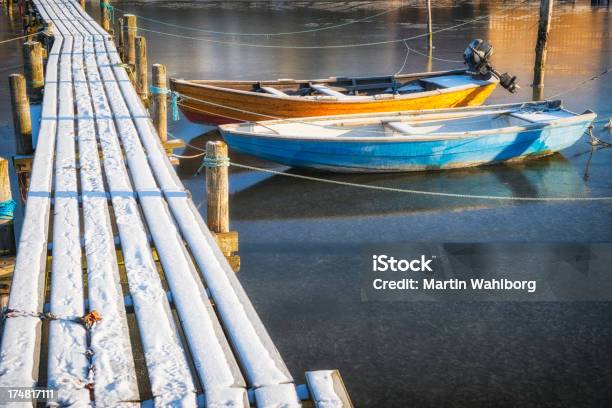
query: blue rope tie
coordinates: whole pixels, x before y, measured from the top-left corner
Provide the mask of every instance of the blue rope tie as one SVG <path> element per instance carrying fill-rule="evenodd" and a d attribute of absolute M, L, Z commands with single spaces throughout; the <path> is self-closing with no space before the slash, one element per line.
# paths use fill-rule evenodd
<path fill-rule="evenodd" d="M 205 167 L 209 168 L 228 167 L 230 166 L 230 161 L 229 157 L 217 158 L 210 157 L 204 156 L 202 164 L 198 169 L 196 172 L 196 175 L 199 175 L 203 168 Z"/>
<path fill-rule="evenodd" d="M 179 121 L 179 108 L 178 110 L 179 93 L 166 88 L 162 88 L 154 86 L 151 86 L 150 89 L 152 95 L 157 95 L 164 94 L 166 95 L 170 94 L 171 98 L 170 102 L 172 110 L 172 117 L 173 121 Z"/>
<path fill-rule="evenodd" d="M 113 6 L 110 3 L 101 1 L 102 6 L 108 10 L 111 17 L 111 20 L 114 25 L 114 14 L 115 16 L 114 10 L 115 10 Z"/>
<path fill-rule="evenodd" d="M 5 220 L 12 220 L 14 216 L 14 210 L 16 206 L 16 205 L 15 201 L 11 200 L 7 200 L 7 201 L 0 202 L 0 219 Z"/>

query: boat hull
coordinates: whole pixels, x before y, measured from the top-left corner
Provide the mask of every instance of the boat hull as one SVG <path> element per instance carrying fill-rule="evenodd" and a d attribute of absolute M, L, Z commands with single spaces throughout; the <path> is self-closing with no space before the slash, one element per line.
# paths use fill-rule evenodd
<path fill-rule="evenodd" d="M 467 88 L 447 89 L 442 92 L 425 92 L 421 95 L 387 95 L 379 99 L 370 98 L 363 101 L 352 101 L 345 99 L 323 98 L 316 99 L 300 98 L 280 98 L 260 93 L 237 91 L 211 86 L 198 86 L 183 82 L 172 82 L 173 89 L 185 97 L 178 103 L 182 112 L 192 122 L 220 125 L 245 121 L 257 121 L 278 118 L 293 118 L 336 115 L 402 111 L 472 106 L 482 105 L 496 87 L 497 83 L 487 83 Z"/>
<path fill-rule="evenodd" d="M 485 134 L 463 138 L 405 141 L 392 142 L 388 141 L 360 141 L 314 140 L 291 138 L 264 138 L 251 135 L 222 131 L 223 136 L 232 150 L 289 166 L 339 172 L 399 172 L 437 170 L 478 166 L 545 156 L 555 153 L 576 143 L 590 124 L 591 119 L 568 124 L 500 133 Z"/>

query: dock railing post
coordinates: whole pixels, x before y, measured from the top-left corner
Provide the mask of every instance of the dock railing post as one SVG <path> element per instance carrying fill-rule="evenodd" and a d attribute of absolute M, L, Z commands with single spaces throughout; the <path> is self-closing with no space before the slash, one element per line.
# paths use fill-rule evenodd
<path fill-rule="evenodd" d="M 109 7 L 108 9 L 109 4 L 109 0 L 100 0 L 101 23 L 102 28 L 107 32 L 110 32 L 110 28 Z"/>
<path fill-rule="evenodd" d="M 207 205 L 207 223 L 210 230 L 216 233 L 220 233 L 229 232 L 229 217 L 228 204 L 229 200 L 228 177 L 228 154 L 227 145 L 221 141 L 208 141 L 206 145 L 206 159 L 208 163 L 206 169 Z"/>
<path fill-rule="evenodd" d="M 534 75 L 532 87 L 533 87 L 533 99 L 536 100 L 543 99 L 544 75 L 547 53 L 547 44 L 551 23 L 551 19 L 554 0 L 541 0 L 539 18 L 538 32 L 535 53 Z"/>
<path fill-rule="evenodd" d="M 119 27 L 119 55 L 121 60 L 124 61 L 125 57 L 125 53 L 124 51 L 125 47 L 124 34 L 124 21 L 122 17 L 118 19 Z"/>
<path fill-rule="evenodd" d="M 43 57 L 42 45 L 36 41 L 29 41 L 24 43 L 23 50 L 24 69 L 27 82 L 28 95 L 31 102 L 40 102 L 42 99 L 42 94 L 44 86 Z"/>
<path fill-rule="evenodd" d="M 161 142 L 163 144 L 167 142 L 167 88 L 166 69 L 165 65 L 159 64 L 154 64 L 152 67 L 152 80 L 154 89 L 156 90 L 153 94 L 153 121 Z"/>
<path fill-rule="evenodd" d="M 432 51 L 433 45 L 432 22 L 431 0 L 427 0 L 427 11 L 428 19 L 427 23 L 428 33 L 428 49 Z"/>
<path fill-rule="evenodd" d="M 0 219 L 0 256 L 3 257 L 15 253 L 15 239 L 13 225 L 13 220 L 4 214 L 6 216 Z M 12 200 L 11 183 L 9 169 L 9 160 L 0 156 L 0 203 L 6 203 L 2 205 L 7 205 Z M 0 288 L 0 297 L 5 295 Z M 0 300 L 0 306 L 2 306 L 1 302 Z"/>
<path fill-rule="evenodd" d="M 8 304 L 8 298 L 12 271 L 14 264 L 14 258 L 10 259 L 8 256 L 14 254 L 16 249 L 14 231 L 14 225 L 13 220 L 7 219 L 0 219 L 0 256 L 3 258 L 0 262 L 0 312 L 3 313 Z M 7 203 L 12 199 L 11 187 L 9 169 L 9 161 L 5 158 L 0 157 L 0 202 Z"/>
<path fill-rule="evenodd" d="M 206 174 L 207 208 L 207 224 L 212 233 L 213 232 L 218 245 L 234 271 L 238 271 L 240 267 L 240 256 L 232 254 L 238 250 L 238 233 L 234 231 L 229 231 L 229 201 L 228 170 L 229 162 L 227 145 L 222 141 L 208 141 L 206 145 L 206 154 L 205 158 Z"/>
<path fill-rule="evenodd" d="M 9 80 L 13 118 L 16 142 L 16 152 L 20 155 L 27 155 L 33 153 L 32 138 L 32 131 L 29 102 L 26 90 L 26 80 L 24 76 L 20 74 L 10 74 Z"/>
<path fill-rule="evenodd" d="M 136 56 L 136 76 L 137 88 L 139 95 L 145 106 L 148 106 L 148 70 L 146 42 L 145 38 L 141 36 L 136 36 L 135 40 Z"/>
<path fill-rule="evenodd" d="M 124 14 L 124 62 L 134 67 L 136 57 L 135 44 L 135 40 L 137 29 L 137 16 L 130 14 Z"/>

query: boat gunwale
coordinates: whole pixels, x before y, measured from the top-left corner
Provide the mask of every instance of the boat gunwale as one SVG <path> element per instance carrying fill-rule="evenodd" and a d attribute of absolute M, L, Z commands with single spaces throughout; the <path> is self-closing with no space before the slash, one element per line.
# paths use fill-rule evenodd
<path fill-rule="evenodd" d="M 307 103 L 324 104 L 353 104 L 376 103 L 385 103 L 424 98 L 454 93 L 455 92 L 487 87 L 488 86 L 496 86 L 500 82 L 494 77 L 488 80 L 474 80 L 484 82 L 483 84 L 473 83 L 435 89 L 428 91 L 416 92 L 405 94 L 399 94 L 379 93 L 371 95 L 347 95 L 344 97 L 338 97 L 326 95 L 305 96 L 291 95 L 278 95 L 217 86 L 226 83 L 231 83 L 233 81 L 219 81 L 217 85 L 209 83 L 201 83 L 180 79 L 170 78 L 171 88 L 175 90 L 175 84 L 237 95 L 261 98 L 278 101 Z M 276 82 L 272 81 L 263 81 L 259 82 L 255 81 L 237 81 L 233 83 L 255 84 L 261 83 L 267 85 Z M 466 74 L 466 70 L 461 70 L 455 73 L 451 73 L 454 71 L 442 71 L 443 75 L 432 75 L 437 76 Z M 296 84 L 302 83 L 315 82 L 319 80 L 295 80 Z M 193 96 L 186 95 L 186 98 L 197 103 L 198 99 Z M 420 74 L 410 74 L 410 76 L 420 77 Z M 328 79 L 328 83 L 335 79 Z"/>
<path fill-rule="evenodd" d="M 373 121 L 372 124 L 376 124 L 375 117 L 381 117 L 381 113 L 365 114 L 357 114 L 313 117 L 297 119 L 277 120 L 234 123 L 218 126 L 224 138 L 226 133 L 233 134 L 237 136 L 248 136 L 258 138 L 281 139 L 306 142 L 313 141 L 340 142 L 379 142 L 383 143 L 406 142 L 421 142 L 445 140 L 466 139 L 479 137 L 522 132 L 551 127 L 565 127 L 575 123 L 584 122 L 591 122 L 597 117 L 596 113 L 588 110 L 581 114 L 564 109 L 560 103 L 559 109 L 574 115 L 545 122 L 534 123 L 522 126 L 512 126 L 474 131 L 460 132 L 433 133 L 429 135 L 383 136 L 368 136 L 362 137 L 340 136 L 320 136 L 308 137 L 301 135 L 263 133 L 237 129 L 241 127 L 256 125 L 266 127 L 274 124 L 292 122 L 300 124 L 310 124 L 317 126 L 311 122 L 324 121 L 331 121 L 335 123 L 342 119 L 371 117 Z M 474 111 L 507 110 L 513 107 L 517 109 L 523 107 L 549 105 L 561 101 L 539 101 L 527 103 L 491 105 L 487 106 L 424 110 L 418 111 L 400 111 L 382 117 L 389 117 L 406 115 L 416 117 L 428 114 L 466 112 Z M 383 124 L 382 118 L 377 124 Z M 451 118 L 461 118 L 455 115 Z"/>

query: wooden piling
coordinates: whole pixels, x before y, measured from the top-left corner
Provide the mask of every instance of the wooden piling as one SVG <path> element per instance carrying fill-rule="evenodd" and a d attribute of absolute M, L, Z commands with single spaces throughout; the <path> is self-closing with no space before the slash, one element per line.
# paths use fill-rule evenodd
<path fill-rule="evenodd" d="M 428 33 L 428 49 L 432 51 L 433 45 L 432 22 L 431 0 L 427 0 L 427 11 L 428 19 L 427 23 Z"/>
<path fill-rule="evenodd" d="M 110 32 L 110 22 L 108 4 L 109 6 L 109 0 L 100 0 L 101 16 L 101 25 L 104 30 L 108 32 Z"/>
<path fill-rule="evenodd" d="M 136 36 L 135 40 L 136 58 L 136 76 L 137 88 L 139 95 L 145 106 L 148 106 L 148 69 L 147 56 L 146 39 L 141 36 Z"/>
<path fill-rule="evenodd" d="M 44 83 L 43 60 L 43 50 L 40 42 L 34 41 L 29 41 L 23 44 L 23 52 L 24 68 L 26 79 L 29 100 L 34 103 L 42 101 Z"/>
<path fill-rule="evenodd" d="M 541 0 L 538 31 L 535 53 L 534 77 L 533 82 L 534 98 L 541 99 L 542 95 L 542 89 L 544 86 L 544 75 L 547 52 L 547 44 L 551 23 L 551 18 L 554 0 Z"/>
<path fill-rule="evenodd" d="M 3 257 L 15 253 L 15 243 L 13 225 L 12 220 L 0 219 L 0 256 Z M 8 159 L 0 157 L 0 202 L 4 202 L 12 199 L 9 165 Z M 4 295 L 0 289 L 0 298 Z M 2 303 L 0 299 L 0 308 Z"/>
<path fill-rule="evenodd" d="M 119 27 L 119 55 L 121 60 L 124 61 L 124 43 L 125 45 L 124 36 L 124 22 L 122 17 L 118 19 Z"/>
<path fill-rule="evenodd" d="M 135 47 L 135 40 L 137 29 L 137 16 L 130 14 L 124 14 L 124 62 L 133 66 L 135 65 L 136 54 Z"/>
<path fill-rule="evenodd" d="M 167 91 L 166 69 L 165 65 L 159 64 L 154 64 L 152 68 L 152 80 L 155 91 L 153 94 L 153 121 L 161 142 L 162 144 L 167 142 L 167 96 L 166 89 Z"/>
<path fill-rule="evenodd" d="M 229 212 L 228 208 L 229 200 L 228 177 L 228 166 L 224 163 L 228 161 L 228 154 L 227 145 L 221 141 L 208 141 L 206 145 L 206 159 L 212 164 L 206 168 L 207 208 L 207 223 L 210 230 L 216 233 L 224 233 L 229 232 Z"/>
<path fill-rule="evenodd" d="M 26 80 L 24 76 L 20 74 L 10 74 L 9 80 L 13 118 L 16 142 L 16 154 L 25 155 L 33 153 L 32 140 L 32 128 L 31 123 L 29 102 L 26 89 Z"/>

